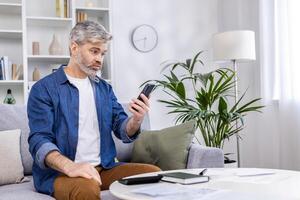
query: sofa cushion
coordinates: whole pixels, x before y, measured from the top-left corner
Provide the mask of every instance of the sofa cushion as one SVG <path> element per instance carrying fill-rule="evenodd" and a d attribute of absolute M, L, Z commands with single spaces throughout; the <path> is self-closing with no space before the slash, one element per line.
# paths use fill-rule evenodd
<path fill-rule="evenodd" d="M 36 192 L 33 185 L 32 176 L 25 177 L 31 181 L 29 182 L 18 184 L 13 184 L 2 186 L 0 188 L 0 200 L 18 200 L 22 199 L 27 200 L 56 200 L 51 196 L 47 195 Z M 111 194 L 109 190 L 104 190 L 106 191 L 101 191 L 100 195 L 102 200 L 120 200 Z"/>
<path fill-rule="evenodd" d="M 0 131 L 0 185 L 10 184 L 15 183 L 17 183 L 21 182 L 24 176 L 23 171 L 24 171 L 21 159 L 20 150 L 20 138 L 21 130 L 18 129 L 16 130 Z"/>
<path fill-rule="evenodd" d="M 117 155 L 117 159 L 120 161 L 125 162 L 130 162 L 132 153 L 133 145 L 133 143 L 124 143 L 120 140 L 113 134 L 113 138 L 116 146 Z M 141 130 L 149 130 L 150 128 L 150 122 L 148 112 L 145 116 L 143 121 L 141 125 Z M 128 108 L 128 104 L 123 103 L 122 106 L 129 117 L 133 116 L 132 115 L 129 111 Z"/>
<path fill-rule="evenodd" d="M 32 177 L 27 177 L 27 178 L 32 181 L 28 182 L 19 184 L 13 184 L 2 186 L 0 188 L 0 199 L 7 200 L 18 200 L 22 199 L 27 200 L 55 200 L 53 197 L 43 194 L 36 192 L 33 185 Z"/>
<path fill-rule="evenodd" d="M 27 175 L 31 174 L 32 168 L 33 160 L 29 152 L 29 146 L 27 141 L 29 134 L 28 120 L 27 115 L 26 106 L 0 104 L 0 131 L 7 130 L 17 129 L 21 129 L 21 157 L 25 175 Z"/>
<path fill-rule="evenodd" d="M 146 131 L 141 134 L 134 144 L 132 158 L 131 162 L 146 163 L 153 164 L 159 167 L 163 170 L 167 170 L 180 169 L 186 168 L 188 152 L 193 138 L 195 133 L 195 121 L 190 121 L 179 125 L 167 128 L 157 131 Z"/>

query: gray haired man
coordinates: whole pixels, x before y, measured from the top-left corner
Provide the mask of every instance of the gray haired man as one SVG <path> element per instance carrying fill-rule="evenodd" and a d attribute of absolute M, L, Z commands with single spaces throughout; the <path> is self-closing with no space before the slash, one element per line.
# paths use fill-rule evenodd
<path fill-rule="evenodd" d="M 107 190 L 112 182 L 126 176 L 148 172 L 160 171 L 158 167 L 146 164 L 128 163 L 115 162 L 116 151 L 111 131 L 124 142 L 131 142 L 136 139 L 140 131 L 140 126 L 144 116 L 149 111 L 149 99 L 142 94 L 143 101 L 134 98 L 129 106 L 129 110 L 133 115 L 129 119 L 118 101 L 110 85 L 96 75 L 103 67 L 103 59 L 107 51 L 109 42 L 112 37 L 101 24 L 89 21 L 76 24 L 70 34 L 70 59 L 68 65 L 60 67 L 56 72 L 49 75 L 37 82 L 31 90 L 28 102 L 28 114 L 30 130 L 30 135 L 28 139 L 31 154 L 34 160 L 33 169 L 34 184 L 37 191 L 53 196 L 59 200 L 79 199 L 100 200 L 100 190 Z"/>

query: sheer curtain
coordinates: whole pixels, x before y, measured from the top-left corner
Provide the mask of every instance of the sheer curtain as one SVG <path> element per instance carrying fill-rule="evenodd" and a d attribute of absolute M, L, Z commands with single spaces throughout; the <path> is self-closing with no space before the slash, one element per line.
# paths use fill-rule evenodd
<path fill-rule="evenodd" d="M 260 119 L 260 131 L 264 131 L 267 137 L 259 143 L 269 149 L 269 157 L 264 156 L 260 159 L 269 159 L 272 167 L 287 169 L 295 169 L 300 170 L 300 64 L 299 60 L 300 56 L 300 24 L 298 19 L 300 18 L 300 0 L 260 0 L 260 19 L 260 47 L 262 95 L 266 108 L 263 115 L 265 116 Z"/>

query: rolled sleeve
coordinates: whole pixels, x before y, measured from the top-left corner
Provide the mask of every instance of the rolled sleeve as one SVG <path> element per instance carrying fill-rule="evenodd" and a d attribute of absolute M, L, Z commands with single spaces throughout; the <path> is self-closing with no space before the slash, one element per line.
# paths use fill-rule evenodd
<path fill-rule="evenodd" d="M 55 150 L 59 150 L 55 142 L 55 135 L 53 131 L 54 114 L 53 103 L 48 91 L 47 87 L 46 87 L 39 82 L 32 87 L 29 97 L 27 107 L 29 124 L 30 132 L 28 139 L 29 146 L 29 150 L 36 165 L 43 169 L 47 168 L 44 161 L 46 156 L 49 152 Z"/>
<path fill-rule="evenodd" d="M 124 143 L 130 143 L 134 141 L 136 139 L 137 139 L 138 136 L 141 130 L 140 127 L 134 135 L 130 137 L 130 135 L 129 137 L 126 129 L 127 125 L 127 124 L 130 119 L 131 118 L 127 118 L 126 121 L 125 119 L 123 123 L 122 123 L 120 132 L 121 138 Z"/>
<path fill-rule="evenodd" d="M 52 151 L 59 151 L 58 147 L 54 144 L 49 142 L 45 143 L 38 149 L 38 150 L 36 154 L 36 158 L 35 160 L 37 165 L 42 169 L 48 169 L 48 168 L 45 163 L 45 159 L 47 155 L 48 154 Z"/>

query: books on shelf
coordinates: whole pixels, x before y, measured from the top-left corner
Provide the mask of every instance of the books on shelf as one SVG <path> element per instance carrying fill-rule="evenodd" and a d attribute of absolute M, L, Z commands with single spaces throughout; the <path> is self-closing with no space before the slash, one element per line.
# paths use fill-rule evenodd
<path fill-rule="evenodd" d="M 56 17 L 68 18 L 71 17 L 70 12 L 70 1 L 72 0 L 56 0 Z"/>
<path fill-rule="evenodd" d="M 18 68 L 16 64 L 12 64 L 12 63 L 7 56 L 3 56 L 1 57 L 0 58 L 0 80 L 19 80 L 19 79 L 22 75 L 22 66 L 21 64 Z"/>
<path fill-rule="evenodd" d="M 88 18 L 87 13 L 86 12 L 78 11 L 76 14 L 76 21 L 78 22 L 82 22 L 87 20 Z"/>
<path fill-rule="evenodd" d="M 176 183 L 185 184 L 192 184 L 196 183 L 207 182 L 209 181 L 209 177 L 207 176 L 200 175 L 188 173 L 182 172 L 172 172 L 170 173 L 160 174 L 163 175 L 163 176 L 161 180 L 164 181 Z"/>

